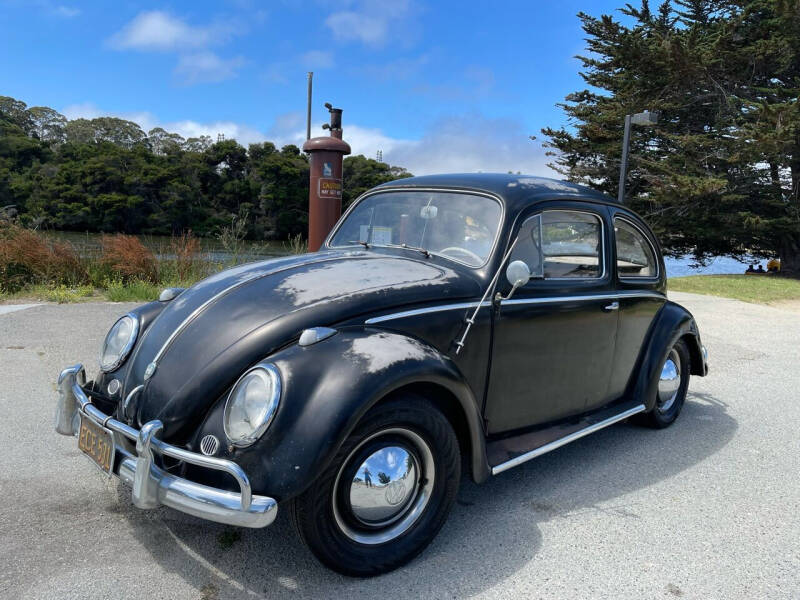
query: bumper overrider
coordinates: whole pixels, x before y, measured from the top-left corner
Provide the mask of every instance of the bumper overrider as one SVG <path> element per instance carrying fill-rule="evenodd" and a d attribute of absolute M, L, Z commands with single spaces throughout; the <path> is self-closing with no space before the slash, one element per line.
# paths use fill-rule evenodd
<path fill-rule="evenodd" d="M 133 505 L 143 509 L 151 509 L 163 505 L 207 520 L 238 526 L 257 528 L 269 526 L 277 515 L 277 502 L 272 498 L 253 494 L 248 477 L 240 466 L 232 461 L 207 456 L 168 444 L 157 437 L 163 426 L 159 420 L 149 421 L 137 430 L 105 414 L 92 404 L 82 388 L 85 383 L 85 373 L 82 365 L 78 364 L 62 371 L 58 380 L 58 400 L 55 429 L 61 435 L 76 436 L 79 413 L 113 433 L 116 458 L 111 471 L 132 488 Z M 154 462 L 154 453 L 194 465 L 228 473 L 238 482 L 240 493 L 217 489 L 175 476 L 158 467 Z M 134 452 L 128 450 L 123 442 L 125 438 L 136 444 Z"/>

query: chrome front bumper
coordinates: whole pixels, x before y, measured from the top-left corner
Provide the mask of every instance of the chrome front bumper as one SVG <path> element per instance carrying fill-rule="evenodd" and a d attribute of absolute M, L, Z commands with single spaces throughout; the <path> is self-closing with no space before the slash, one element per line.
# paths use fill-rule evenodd
<path fill-rule="evenodd" d="M 201 518 L 232 525 L 255 528 L 268 526 L 275 520 L 278 503 L 271 497 L 253 495 L 248 477 L 235 462 L 194 453 L 161 441 L 156 437 L 164 426 L 157 420 L 146 422 L 139 431 L 103 413 L 93 405 L 82 389 L 85 379 L 84 367 L 79 364 L 63 370 L 58 379 L 59 398 L 57 407 L 55 428 L 58 433 L 69 436 L 77 435 L 78 412 L 113 433 L 116 452 L 118 458 L 114 472 L 125 483 L 132 486 L 132 499 L 135 506 L 146 510 L 164 505 Z M 239 483 L 240 493 L 217 489 L 174 476 L 154 464 L 153 452 L 191 464 L 228 473 Z M 124 447 L 120 435 L 135 443 L 135 455 Z"/>

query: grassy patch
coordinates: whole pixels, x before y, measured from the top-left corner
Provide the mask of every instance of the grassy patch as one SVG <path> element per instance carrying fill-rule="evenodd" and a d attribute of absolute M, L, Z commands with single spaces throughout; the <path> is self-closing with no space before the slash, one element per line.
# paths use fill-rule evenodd
<path fill-rule="evenodd" d="M 91 286 L 85 285 L 72 286 L 51 284 L 40 284 L 27 287 L 21 290 L 12 293 L 8 292 L 0 291 L 0 301 L 11 302 L 22 302 L 28 300 L 62 303 L 69 303 L 102 300 L 102 293 Z"/>
<path fill-rule="evenodd" d="M 800 280 L 770 275 L 697 275 L 684 277 L 668 279 L 668 290 L 726 297 L 754 303 L 766 303 L 789 300 L 800 300 Z"/>
<path fill-rule="evenodd" d="M 156 300 L 164 286 L 156 285 L 146 281 L 140 280 L 134 280 L 126 282 L 119 280 L 106 282 L 104 293 L 108 300 L 115 302 L 145 302 Z"/>

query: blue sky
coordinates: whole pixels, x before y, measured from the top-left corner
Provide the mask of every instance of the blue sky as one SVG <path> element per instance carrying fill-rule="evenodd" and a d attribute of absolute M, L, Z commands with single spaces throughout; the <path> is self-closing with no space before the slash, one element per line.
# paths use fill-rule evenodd
<path fill-rule="evenodd" d="M 71 118 L 109 114 L 134 120 L 147 129 L 158 125 L 186 136 L 222 132 L 244 144 L 269 138 L 279 144 L 303 142 L 305 129 L 306 71 L 314 71 L 314 135 L 322 135 L 319 125 L 327 119 L 325 100 L 344 109 L 344 134 L 356 152 L 372 157 L 381 149 L 385 160 L 420 173 L 452 171 L 518 171 L 551 176 L 541 146 L 540 127 L 565 124 L 564 114 L 555 106 L 569 92 L 584 87 L 574 55 L 583 52 L 584 42 L 576 14 L 580 9 L 597 15 L 614 11 L 621 1 L 563 1 L 445 2 L 398 0 L 388 2 L 275 0 L 271 2 L 238 1 L 151 3 L 51 0 L 0 0 L 0 94 L 59 110 Z"/>

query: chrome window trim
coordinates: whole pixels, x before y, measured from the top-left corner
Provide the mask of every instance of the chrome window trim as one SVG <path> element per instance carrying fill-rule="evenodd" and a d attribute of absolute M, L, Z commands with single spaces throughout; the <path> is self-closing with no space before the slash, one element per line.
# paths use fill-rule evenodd
<path fill-rule="evenodd" d="M 659 254 L 656 249 L 650 238 L 641 227 L 625 216 L 617 214 L 612 217 L 612 227 L 614 227 L 615 259 L 615 269 L 617 273 L 617 278 L 621 281 L 631 281 L 635 282 L 646 281 L 656 281 L 660 278 L 661 272 L 660 261 L 658 260 Z M 620 276 L 617 263 L 618 258 L 617 253 L 617 244 L 615 223 L 618 219 L 628 224 L 640 233 L 650 247 L 653 254 L 656 270 L 656 274 L 652 276 Z"/>
<path fill-rule="evenodd" d="M 660 292 L 650 291 L 617 291 L 613 292 L 586 295 L 564 296 L 552 296 L 532 298 L 516 298 L 501 301 L 501 304 L 519 305 L 530 304 L 546 304 L 550 303 L 584 301 L 631 298 L 653 298 L 666 300 L 666 296 Z M 453 310 L 465 310 L 478 307 L 488 307 L 492 306 L 492 301 L 476 302 L 469 302 L 448 304 L 409 310 L 370 318 L 364 321 L 364 325 L 372 325 L 392 320 L 425 314 Z"/>
<path fill-rule="evenodd" d="M 590 215 L 598 219 L 600 223 L 601 239 L 601 252 L 599 257 L 602 262 L 602 270 L 600 275 L 595 277 L 543 277 L 540 281 L 590 281 L 594 282 L 602 280 L 606 278 L 608 271 L 605 258 L 606 242 L 605 222 L 603 218 L 599 213 L 580 209 L 553 208 L 551 209 L 544 209 L 540 212 L 535 214 L 543 215 L 546 212 L 565 212 L 582 213 Z M 544 275 L 544 269 L 545 257 L 544 250 L 542 250 L 542 272 Z M 542 245 L 544 248 L 544 240 L 542 240 Z"/>
<path fill-rule="evenodd" d="M 360 204 L 369 197 L 384 193 L 409 192 L 433 192 L 454 193 L 486 197 L 498 203 L 501 208 L 501 212 L 493 243 L 485 261 L 480 265 L 476 266 L 433 251 L 427 251 L 431 254 L 474 269 L 482 269 L 490 262 L 498 246 L 505 219 L 506 208 L 502 199 L 497 195 L 478 190 L 450 188 L 420 187 L 387 187 L 365 193 L 354 201 L 340 218 L 336 225 L 325 240 L 324 247 L 328 249 L 353 248 L 364 248 L 359 244 L 342 245 L 332 246 L 331 241 L 337 233 L 346 219 L 356 206 Z M 399 245 L 374 245 L 376 247 L 403 248 Z"/>

